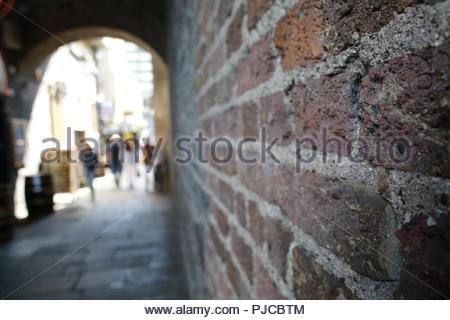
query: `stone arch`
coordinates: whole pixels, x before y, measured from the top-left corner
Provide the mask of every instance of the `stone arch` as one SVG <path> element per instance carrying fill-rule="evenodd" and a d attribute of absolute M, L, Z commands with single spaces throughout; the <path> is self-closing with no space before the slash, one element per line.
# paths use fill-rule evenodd
<path fill-rule="evenodd" d="M 28 50 L 18 67 L 20 75 L 27 77 L 32 76 L 36 68 L 48 57 L 60 47 L 71 42 L 81 40 L 85 40 L 102 37 L 110 37 L 119 38 L 134 43 L 152 54 L 154 78 L 154 89 L 153 104 L 155 112 L 156 132 L 158 137 L 170 141 L 171 137 L 170 118 L 170 111 L 169 72 L 167 64 L 155 49 L 142 39 L 128 32 L 119 29 L 99 26 L 100 27 L 83 27 L 66 30 L 55 34 L 42 41 Z M 169 144 L 165 143 L 166 148 Z M 170 153 L 169 149 L 165 150 Z"/>

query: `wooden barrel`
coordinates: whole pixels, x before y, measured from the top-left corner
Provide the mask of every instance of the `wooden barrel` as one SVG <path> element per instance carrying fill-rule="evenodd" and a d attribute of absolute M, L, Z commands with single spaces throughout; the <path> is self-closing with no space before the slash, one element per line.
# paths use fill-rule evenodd
<path fill-rule="evenodd" d="M 51 214 L 53 211 L 53 197 L 54 193 L 53 189 L 52 176 L 47 174 L 45 175 L 39 175 L 29 176 L 25 178 L 25 194 L 28 211 L 29 215 L 29 219 L 32 219 L 40 217 L 44 215 Z"/>
<path fill-rule="evenodd" d="M 10 184 L 0 184 L 0 241 L 9 240 L 12 236 L 13 227 L 14 221 L 14 203 L 13 198 L 14 200 L 13 191 Z"/>

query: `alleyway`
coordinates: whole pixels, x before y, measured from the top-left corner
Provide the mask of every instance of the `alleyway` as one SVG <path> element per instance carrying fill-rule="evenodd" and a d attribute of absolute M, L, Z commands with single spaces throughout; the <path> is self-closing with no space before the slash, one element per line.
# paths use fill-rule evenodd
<path fill-rule="evenodd" d="M 79 201 L 74 205 L 58 212 L 44 220 L 17 228 L 14 241 L 0 245 L 0 297 L 12 299 L 187 299 L 180 265 L 181 261 L 176 235 L 168 199 L 162 196 L 146 194 L 142 191 L 118 191 L 110 187 L 98 193 L 96 205 L 92 205 L 86 200 Z"/>

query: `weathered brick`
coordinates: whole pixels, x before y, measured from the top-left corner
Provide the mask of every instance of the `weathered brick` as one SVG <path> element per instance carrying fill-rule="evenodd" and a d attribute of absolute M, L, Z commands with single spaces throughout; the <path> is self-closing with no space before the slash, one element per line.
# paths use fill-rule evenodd
<path fill-rule="evenodd" d="M 363 276 L 400 286 L 396 298 L 437 298 L 441 297 L 419 280 L 424 281 L 447 295 L 449 265 L 446 253 L 449 249 L 447 216 L 448 196 L 442 194 L 447 180 L 427 177 L 419 173 L 441 177 L 450 177 L 448 161 L 449 67 L 449 44 L 414 52 L 415 40 L 405 46 L 414 53 L 369 67 L 360 74 L 350 72 L 361 57 L 352 56 L 337 72 L 309 80 L 309 76 L 296 78 L 296 84 L 263 98 L 268 92 L 266 87 L 280 61 L 283 71 L 312 66 L 349 47 L 358 45 L 362 36 L 378 32 L 408 7 L 423 3 L 434 4 L 440 0 L 345 0 L 324 1 L 316 0 L 294 1 L 294 8 L 278 21 L 267 19 L 262 26 L 268 33 L 253 45 L 245 47 L 243 35 L 259 36 L 255 29 L 274 4 L 281 7 L 289 4 L 273 0 L 248 0 L 237 3 L 233 1 L 200 1 L 197 19 L 189 16 L 190 26 L 185 22 L 182 27 L 175 25 L 174 39 L 185 41 L 178 51 L 173 49 L 174 103 L 175 131 L 191 132 L 200 124 L 209 136 L 227 136 L 235 140 L 245 136 L 258 137 L 258 126 L 266 126 L 268 138 L 284 138 L 281 143 L 290 144 L 294 138 L 313 137 L 320 152 L 323 147 L 323 129 L 327 128 L 327 139 L 340 138 L 342 155 L 349 156 L 346 143 L 360 136 L 369 143 L 369 160 L 373 166 L 383 166 L 389 170 L 358 171 L 361 167 L 354 165 L 352 175 L 367 174 L 371 177 L 360 184 L 346 181 L 339 166 L 314 164 L 318 172 L 328 172 L 329 177 L 303 170 L 299 175 L 291 167 L 259 164 L 239 164 L 221 167 L 214 163 L 208 164 L 226 174 L 235 175 L 250 192 L 244 195 L 218 182 L 210 187 L 229 212 L 237 214 L 232 219 L 247 229 L 255 243 L 250 247 L 229 222 L 211 206 L 210 211 L 218 216 L 205 256 L 221 256 L 206 265 L 206 277 L 213 279 L 210 283 L 211 298 L 249 297 L 249 290 L 262 298 L 284 298 L 273 279 L 285 280 L 286 265 L 293 267 L 294 292 L 297 298 L 356 298 L 347 285 L 356 279 L 341 279 L 333 274 L 335 257 Z M 372 138 L 407 137 L 413 145 L 413 161 L 406 167 L 391 162 L 378 163 L 371 152 L 375 150 Z M 299 228 L 316 243 L 332 254 L 328 265 L 305 248 L 296 248 L 289 257 L 289 247 L 292 243 L 290 223 Z M 201 210 L 209 205 L 192 191 L 186 191 L 192 182 L 182 168 L 177 168 L 176 175 L 183 176 L 183 188 L 177 186 L 177 192 Z M 183 116 L 196 100 L 194 119 L 213 107 L 228 109 L 203 122 L 184 124 Z M 188 268 L 199 275 L 192 277 L 195 286 L 201 287 L 202 259 L 195 259 Z M 200 241 L 194 235 L 186 238 L 189 255 L 202 251 Z M 280 207 L 283 221 L 275 220 L 265 212 L 268 203 Z M 224 69 L 230 54 L 243 48 L 240 60 Z M 265 250 L 267 245 L 269 253 L 263 267 L 253 250 Z M 182 215 L 185 233 L 191 233 L 191 214 Z M 412 220 L 397 233 L 401 244 L 394 235 L 398 227 L 397 216 L 402 222 L 409 216 Z M 205 66 L 201 70 L 189 67 L 191 59 Z M 444 21 L 438 17 L 432 24 L 440 30 Z M 328 143 L 328 152 L 337 152 L 335 142 Z M 237 98 L 251 103 L 229 106 Z M 386 160 L 389 150 L 382 144 L 381 154 Z M 373 294 L 377 287 L 368 286 L 362 290 Z M 398 157 L 406 152 L 398 146 L 394 151 Z M 398 267 L 402 257 L 404 270 L 411 271 L 415 278 Z M 406 36 L 411 32 L 403 22 L 401 28 Z M 429 185 L 433 195 L 421 194 Z M 246 287 L 247 277 L 254 282 L 251 289 Z M 189 34 L 190 28 L 199 30 L 197 35 Z M 396 48 L 380 46 L 389 53 Z M 403 175 L 398 169 L 417 173 Z M 437 34 L 429 33 L 429 43 Z M 216 38 L 220 30 L 223 40 Z M 289 288 L 280 282 L 280 288 Z"/>
<path fill-rule="evenodd" d="M 399 288 L 396 294 L 398 298 L 407 299 L 441 299 L 450 297 L 450 217 L 448 213 L 444 215 L 440 214 L 432 214 L 429 216 L 420 215 L 413 218 L 411 222 L 405 225 L 401 230 L 396 233 L 401 242 L 404 247 L 404 259 L 400 276 L 400 283 Z"/>
<path fill-rule="evenodd" d="M 213 151 L 212 144 L 209 144 L 207 149 L 209 150 L 208 155 L 208 161 L 212 166 L 228 175 L 234 175 L 237 173 L 236 160 L 236 156 L 233 148 L 229 148 L 229 146 L 225 142 L 221 142 L 216 144 Z"/>
<path fill-rule="evenodd" d="M 222 44 L 219 44 L 212 54 L 207 68 L 210 76 L 215 74 L 222 66 L 226 60 L 227 58 L 227 50 L 226 46 L 223 42 Z"/>
<path fill-rule="evenodd" d="M 245 243 L 241 237 L 235 233 L 233 233 L 233 248 L 234 252 L 238 259 L 241 265 L 245 271 L 248 279 L 251 282 L 253 282 L 253 251 L 251 247 Z"/>
<path fill-rule="evenodd" d="M 213 22 L 212 24 L 211 18 L 213 15 L 214 5 L 214 1 L 212 0 L 208 0 L 198 8 L 200 8 L 198 23 L 197 25 L 197 29 L 200 35 L 204 35 L 208 33 L 211 28 L 213 27 Z"/>
<path fill-rule="evenodd" d="M 247 228 L 247 213 L 246 204 L 247 202 L 243 194 L 242 193 L 238 193 L 236 197 L 236 215 L 237 213 L 239 223 L 245 228 Z"/>
<path fill-rule="evenodd" d="M 242 138 L 250 138 L 259 139 L 259 133 L 260 131 L 258 115 L 258 109 L 255 103 L 250 102 L 242 105 L 242 119 L 239 120 L 245 124 L 243 127 Z"/>
<path fill-rule="evenodd" d="M 217 85 L 218 87 L 218 91 L 217 93 L 219 98 L 217 102 L 219 104 L 227 102 L 233 97 L 235 88 L 236 86 L 236 76 L 237 78 L 236 72 L 230 72 L 222 79 L 221 79 Z"/>
<path fill-rule="evenodd" d="M 235 79 L 235 73 L 231 72 L 212 85 L 205 94 L 204 99 L 205 110 L 214 106 L 222 104 L 227 102 L 233 95 L 234 88 L 236 84 Z"/>
<path fill-rule="evenodd" d="M 205 137 L 210 138 L 212 138 L 212 122 L 210 118 L 208 119 L 204 119 L 206 120 L 201 121 L 200 126 L 201 131 Z"/>
<path fill-rule="evenodd" d="M 207 264 L 205 268 L 205 273 L 208 280 L 207 279 L 206 285 L 208 293 L 208 298 L 212 299 L 219 290 L 217 285 L 216 282 L 218 282 L 216 275 L 212 274 L 210 270 L 211 270 L 211 266 L 210 268 L 209 263 L 208 261 Z"/>
<path fill-rule="evenodd" d="M 257 24 L 260 19 L 270 8 L 275 2 L 275 0 L 248 0 L 247 3 L 247 15 L 248 29 L 250 30 L 255 28 Z"/>
<path fill-rule="evenodd" d="M 399 266 L 391 261 L 399 260 L 399 244 L 394 235 L 397 226 L 396 217 L 390 205 L 377 193 L 373 194 L 363 189 L 341 182 L 337 179 L 325 177 L 314 173 L 303 171 L 299 174 L 295 173 L 293 169 L 277 166 L 276 171 L 277 182 L 274 187 L 275 203 L 279 205 L 291 221 L 301 229 L 312 237 L 321 245 L 328 248 L 355 270 L 371 278 L 380 280 L 397 279 Z"/>
<path fill-rule="evenodd" d="M 259 260 L 255 260 L 256 271 L 255 275 L 256 277 L 256 287 L 258 299 L 265 300 L 285 300 L 287 299 L 279 290 Z"/>
<path fill-rule="evenodd" d="M 233 1 L 220 1 L 218 16 L 217 24 L 221 26 L 223 26 L 227 18 L 231 15 L 233 6 Z"/>
<path fill-rule="evenodd" d="M 229 286 L 226 280 L 226 278 L 224 274 L 220 273 L 220 279 L 219 286 L 220 284 L 220 289 L 225 300 L 231 300 L 233 296 Z M 212 297 L 216 297 L 215 293 Z M 215 269 L 217 275 L 217 268 L 216 270 Z"/>
<path fill-rule="evenodd" d="M 217 195 L 223 204 L 232 212 L 233 212 L 234 208 L 234 200 L 235 194 L 233 189 L 230 185 L 225 182 L 221 180 L 219 180 L 218 185 L 219 191 Z"/>
<path fill-rule="evenodd" d="M 260 129 L 258 125 L 258 107 L 253 103 L 249 102 L 241 106 L 234 106 L 226 110 L 214 119 L 214 133 L 216 137 L 228 137 L 237 139 L 248 138 L 253 138 L 258 139 Z"/>
<path fill-rule="evenodd" d="M 270 218 L 266 218 L 264 222 L 264 238 L 267 242 L 269 253 L 270 258 L 273 264 L 284 278 L 286 276 L 287 258 L 291 242 L 293 241 L 293 236 L 290 230 L 284 226 L 280 220 Z"/>
<path fill-rule="evenodd" d="M 230 281 L 236 293 L 240 299 L 250 299 L 250 294 L 247 288 L 246 287 L 245 282 L 241 278 L 238 270 L 232 261 L 230 256 L 228 256 L 227 265 L 227 274 Z"/>
<path fill-rule="evenodd" d="M 240 95 L 264 82 L 268 81 L 272 76 L 275 70 L 274 59 L 274 54 L 271 47 L 272 41 L 272 34 L 270 33 L 263 37 L 252 46 L 248 55 L 240 61 L 239 66 L 238 95 Z"/>
<path fill-rule="evenodd" d="M 207 48 L 207 46 L 205 42 L 201 42 L 199 47 L 195 56 L 195 63 L 196 67 L 198 67 L 203 63 Z"/>
<path fill-rule="evenodd" d="M 338 149 L 337 143 L 330 140 L 336 138 L 342 143 L 340 149 L 342 155 L 347 155 L 347 145 L 350 140 L 356 137 L 359 119 L 358 110 L 354 108 L 355 92 L 359 83 L 360 76 L 355 73 L 345 73 L 334 76 L 325 76 L 317 80 L 312 81 L 306 85 L 298 85 L 293 88 L 292 96 L 295 115 L 295 124 L 296 130 L 295 135 L 301 139 L 306 138 L 312 138 L 320 152 L 326 146 L 327 152 L 336 152 Z M 302 147 L 310 147 L 310 143 L 305 143 Z M 330 141 L 329 143 L 324 143 L 324 137 Z M 326 136 L 323 134 L 326 129 Z"/>
<path fill-rule="evenodd" d="M 230 289 L 225 279 L 225 275 L 221 272 L 217 272 L 220 268 L 220 259 L 213 258 L 218 254 L 216 247 L 218 244 L 216 245 L 207 252 L 208 259 L 205 259 L 205 271 L 207 278 L 208 294 L 209 298 L 214 299 L 218 294 L 219 291 L 226 300 L 232 298 L 232 294 Z M 214 230 L 210 230 L 210 236 L 214 243 L 219 241 L 216 234 Z M 220 244 L 221 250 L 224 247 Z M 223 258 L 221 258 L 224 262 Z"/>
<path fill-rule="evenodd" d="M 355 297 L 351 290 L 346 286 L 343 278 L 339 278 L 329 273 L 321 266 L 315 262 L 314 256 L 301 247 L 296 247 L 293 251 L 293 277 L 294 293 L 296 298 L 301 300 L 310 299 L 314 300 L 329 299 L 354 299 Z"/>
<path fill-rule="evenodd" d="M 200 92 L 202 87 L 204 86 L 208 79 L 209 73 L 206 71 L 208 70 L 205 70 L 199 74 L 197 78 L 195 91 L 198 93 Z"/>
<path fill-rule="evenodd" d="M 238 175 L 241 182 L 248 188 L 257 194 L 266 199 L 270 199 L 272 192 L 272 184 L 271 182 L 273 174 L 273 164 L 269 163 L 262 164 L 260 160 L 252 164 L 246 164 L 238 161 Z M 252 154 L 250 151 L 245 154 L 246 159 L 260 159 L 258 154 Z"/>
<path fill-rule="evenodd" d="M 227 38 L 227 47 L 229 55 L 230 55 L 240 47 L 242 43 L 242 26 L 244 15 L 244 8 L 241 6 L 237 12 L 229 28 Z"/>
<path fill-rule="evenodd" d="M 249 201 L 248 205 L 249 205 L 248 211 L 250 223 L 250 231 L 252 235 L 253 238 L 257 244 L 258 245 L 262 245 L 262 244 L 264 240 L 263 236 L 264 232 L 264 219 L 261 214 L 256 203 L 252 201 Z"/>
<path fill-rule="evenodd" d="M 286 16 L 279 21 L 275 32 L 274 42 L 282 57 L 282 65 L 284 72 L 297 67 L 304 67 L 319 61 L 324 53 L 324 48 L 321 35 L 322 31 L 322 24 L 324 17 L 323 8 L 323 4 L 321 0 L 306 0 L 300 2 L 289 11 Z"/>
<path fill-rule="evenodd" d="M 210 239 L 211 239 L 214 246 L 215 251 L 216 249 L 216 255 L 217 253 L 221 260 L 225 262 L 227 259 L 228 252 L 226 250 L 223 244 L 220 240 L 214 228 L 210 224 L 209 226 L 209 233 Z"/>
<path fill-rule="evenodd" d="M 290 120 L 291 115 L 287 108 L 285 99 L 287 95 L 282 91 L 261 99 L 261 110 L 260 115 L 261 125 L 266 128 L 267 139 L 271 141 L 275 139 L 280 139 L 280 145 L 289 143 L 293 134 L 293 128 L 291 127 Z"/>
<path fill-rule="evenodd" d="M 217 116 L 212 120 L 213 124 L 212 134 L 216 137 L 220 137 L 241 138 L 243 130 L 244 124 L 242 121 L 242 108 L 235 106 L 227 109 L 221 114 Z"/>
<path fill-rule="evenodd" d="M 233 298 L 233 294 L 230 288 L 230 286 L 227 280 L 226 274 L 219 272 L 220 266 L 216 261 L 216 259 L 206 259 L 207 263 L 207 267 L 206 271 L 208 279 L 207 283 L 208 284 L 208 293 L 210 299 L 216 299 L 218 296 L 228 300 Z"/>
<path fill-rule="evenodd" d="M 338 0 L 336 1 L 327 1 L 325 7 L 325 14 L 326 36 L 327 48 L 334 53 L 338 53 L 348 47 L 357 43 L 360 36 L 376 32 L 387 24 L 407 7 L 413 4 L 422 3 L 431 1 L 401 0 L 380 0 L 376 1 L 370 0 Z"/>
<path fill-rule="evenodd" d="M 211 204 L 211 211 L 215 217 L 218 223 L 219 227 L 221 231 L 224 235 L 227 235 L 230 229 L 230 228 L 227 216 L 223 213 L 223 212 L 217 205 L 213 204 Z"/>
<path fill-rule="evenodd" d="M 361 134 L 369 141 L 372 152 L 370 159 L 374 164 L 386 167 L 418 172 L 446 177 L 450 177 L 449 143 L 450 139 L 449 129 L 450 107 L 450 86 L 447 79 L 450 75 L 450 44 L 448 43 L 438 48 L 429 49 L 384 63 L 371 69 L 366 77 L 362 81 L 360 104 L 363 112 Z M 389 145 L 399 138 L 408 140 L 410 148 L 403 150 L 396 148 L 396 153 L 390 154 Z"/>
<path fill-rule="evenodd" d="M 226 271 L 227 277 L 232 285 L 237 295 L 242 299 L 249 299 L 250 295 L 244 283 L 240 277 L 239 273 L 236 267 L 232 261 L 231 257 L 229 253 L 224 246 L 218 237 L 217 234 L 212 226 L 210 226 L 210 236 L 215 247 L 221 259 L 226 265 Z M 228 287 L 224 283 L 223 286 Z"/>

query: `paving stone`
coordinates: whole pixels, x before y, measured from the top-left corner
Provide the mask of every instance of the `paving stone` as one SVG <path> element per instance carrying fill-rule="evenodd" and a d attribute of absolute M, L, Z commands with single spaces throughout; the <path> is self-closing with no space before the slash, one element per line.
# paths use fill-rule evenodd
<path fill-rule="evenodd" d="M 12 295 L 7 299 L 187 299 L 187 292 L 182 272 L 179 246 L 176 234 L 175 220 L 170 219 L 170 204 L 165 197 L 145 194 L 138 191 L 133 194 L 127 191 L 100 190 L 96 204 L 81 203 L 62 210 L 49 217 L 33 223 L 20 226 L 11 242 L 0 245 L 0 294 L 2 298 L 38 275 L 42 274 Z M 149 206 L 144 203 L 152 201 Z M 123 220 L 129 213 L 133 214 Z"/>

